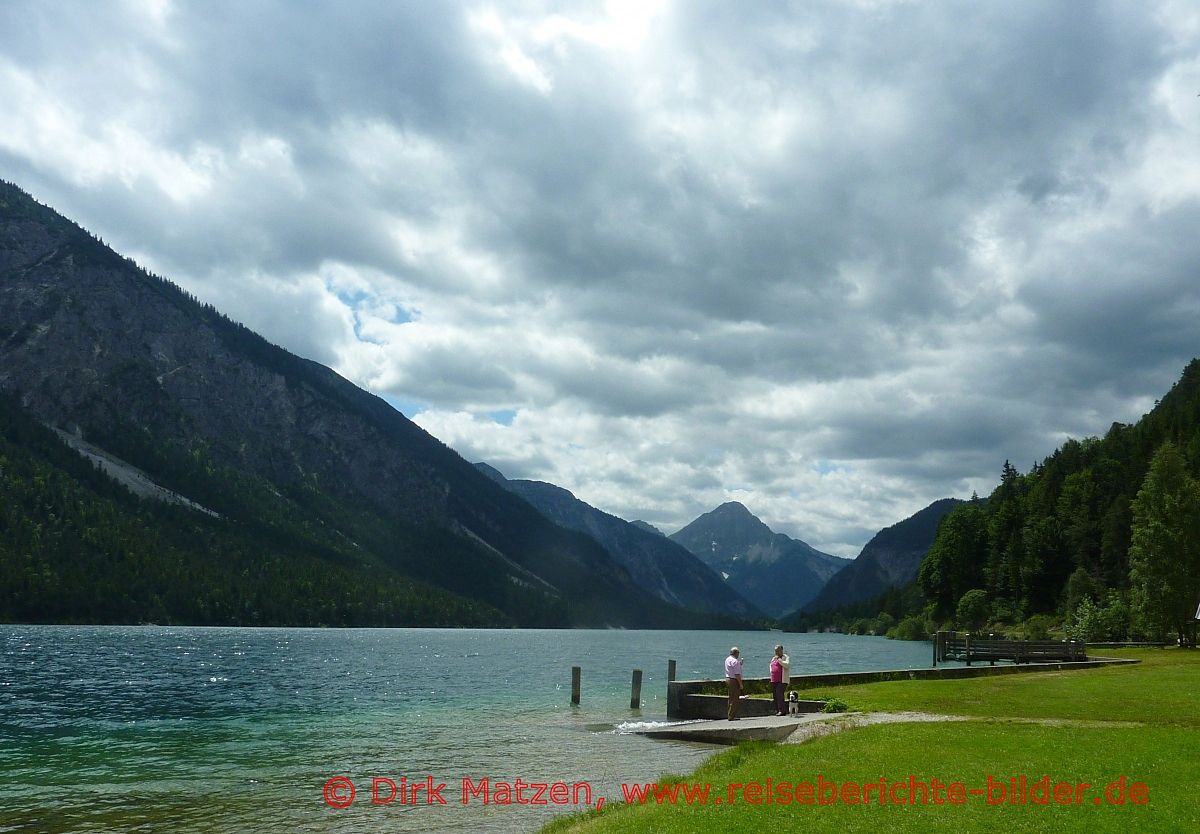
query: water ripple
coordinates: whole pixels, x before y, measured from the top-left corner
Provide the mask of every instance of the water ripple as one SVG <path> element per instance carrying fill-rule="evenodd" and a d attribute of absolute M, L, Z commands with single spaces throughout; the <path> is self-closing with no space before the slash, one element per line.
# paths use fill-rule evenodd
<path fill-rule="evenodd" d="M 678 659 L 681 678 L 719 675 L 726 647 L 742 645 L 749 668 L 765 666 L 778 636 L 770 633 L 383 629 L 282 629 L 0 626 L 0 770 L 7 776 L 0 830 L 23 832 L 177 832 L 528 831 L 561 808 L 470 805 L 439 806 L 370 805 L 371 778 L 443 781 L 456 793 L 463 777 L 535 781 L 587 781 L 599 795 L 618 796 L 618 784 L 692 769 L 712 749 L 680 742 L 653 742 L 629 732 L 665 723 L 664 675 L 667 658 Z M 794 672 L 925 665 L 928 646 L 837 635 L 787 635 Z M 351 809 L 335 810 L 322 803 L 322 784 L 336 773 L 348 776 L 359 786 L 359 799 Z M 584 666 L 582 707 L 565 704 L 571 665 Z M 628 709 L 630 670 L 644 669 L 643 710 Z"/>

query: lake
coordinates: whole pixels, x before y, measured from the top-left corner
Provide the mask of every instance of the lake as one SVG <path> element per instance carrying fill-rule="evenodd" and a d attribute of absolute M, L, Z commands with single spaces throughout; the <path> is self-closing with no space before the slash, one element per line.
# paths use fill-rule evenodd
<path fill-rule="evenodd" d="M 774 644 L 783 642 L 794 673 L 928 667 L 930 645 L 846 635 L 708 631 L 196 628 L 176 627 L 0 626 L 0 771 L 4 776 L 0 832 L 362 832 L 528 832 L 574 805 L 497 804 L 494 790 L 500 781 L 588 783 L 595 800 L 620 801 L 619 783 L 650 781 L 667 772 L 687 773 L 715 750 L 709 746 L 650 740 L 620 732 L 640 722 L 665 721 L 666 660 L 677 659 L 679 679 L 721 677 L 723 659 L 732 644 L 742 647 L 747 677 L 765 676 Z M 445 804 L 425 805 L 425 791 L 417 791 L 415 804 L 371 804 L 372 777 L 387 777 L 398 785 L 446 783 Z M 335 775 L 350 778 L 358 790 L 350 808 L 332 808 L 323 799 L 323 786 Z M 460 802 L 462 778 L 490 780 L 492 804 L 483 805 L 477 793 Z M 583 667 L 582 706 L 569 705 L 571 665 Z M 629 709 L 632 669 L 643 669 L 642 710 Z M 386 782 L 379 782 L 382 799 L 392 791 Z"/>

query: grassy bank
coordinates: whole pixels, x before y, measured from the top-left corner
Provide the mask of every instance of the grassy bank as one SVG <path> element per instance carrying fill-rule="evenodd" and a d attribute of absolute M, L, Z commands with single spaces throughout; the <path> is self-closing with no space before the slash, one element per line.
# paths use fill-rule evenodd
<path fill-rule="evenodd" d="M 857 728 L 797 745 L 746 745 L 718 754 L 691 776 L 663 781 L 711 785 L 706 803 L 676 804 L 615 805 L 600 812 L 556 820 L 543 832 L 756 832 L 768 829 L 814 832 L 992 832 L 996 830 L 1073 832 L 1200 831 L 1200 653 L 1167 649 L 1105 652 L 1142 659 L 1142 664 L 1103 669 L 939 681 L 901 681 L 813 690 L 812 697 L 839 697 L 863 712 L 912 710 L 970 717 L 974 720 L 929 724 L 897 724 Z M 871 804 L 765 804 L 767 794 L 778 800 L 804 782 L 857 783 L 860 797 L 865 784 L 906 782 L 910 775 L 929 786 L 934 779 L 984 791 L 955 804 L 945 789 L 940 804 L 878 804 L 878 788 L 873 788 Z M 998 798 L 997 785 L 1024 774 L 1028 791 L 1049 774 L 1052 789 L 1048 804 L 988 804 L 988 776 L 993 777 L 992 799 Z M 1125 775 L 1124 804 L 1110 804 L 1104 789 Z M 1134 802 L 1129 791 L 1134 782 L 1144 783 L 1144 801 Z M 729 786 L 763 784 L 764 794 L 755 805 L 754 790 Z M 1058 795 L 1071 804 L 1056 803 L 1052 788 L 1061 782 L 1071 784 Z M 1026 794 L 1029 800 L 1042 795 L 1040 790 Z M 904 800 L 907 784 L 895 795 Z"/>

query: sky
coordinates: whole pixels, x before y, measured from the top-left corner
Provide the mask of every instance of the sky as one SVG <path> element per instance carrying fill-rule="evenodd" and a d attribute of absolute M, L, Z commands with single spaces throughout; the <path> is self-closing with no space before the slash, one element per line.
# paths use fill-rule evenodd
<path fill-rule="evenodd" d="M 292 351 L 321 362 L 382 397 L 471 461 L 485 460 L 510 477 L 552 481 L 603 510 L 671 532 L 724 501 L 739 500 L 774 528 L 836 555 L 853 556 L 874 533 L 942 497 L 990 493 L 1007 458 L 1023 472 L 1069 438 L 1094 435 L 1148 412 L 1200 350 L 1200 6 L 1187 2 L 553 2 L 53 2 L 0 2 L 0 174 L 143 264 Z"/>

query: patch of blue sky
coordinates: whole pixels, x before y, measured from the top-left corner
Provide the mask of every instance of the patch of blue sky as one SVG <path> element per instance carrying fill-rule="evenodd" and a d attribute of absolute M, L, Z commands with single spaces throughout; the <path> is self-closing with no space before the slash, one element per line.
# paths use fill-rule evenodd
<path fill-rule="evenodd" d="M 416 317 L 416 312 L 406 308 L 398 304 L 391 304 L 393 313 L 385 318 L 391 323 L 396 324 L 402 324 L 412 322 Z"/>
<path fill-rule="evenodd" d="M 360 289 L 331 289 L 339 300 L 357 315 L 361 309 L 369 309 L 375 315 L 393 324 L 401 324 L 413 321 L 416 317 L 416 311 L 395 303 L 382 300 L 373 293 Z M 392 310 L 390 314 L 383 314 L 388 307 Z"/>
<path fill-rule="evenodd" d="M 516 415 L 516 410 L 510 409 L 502 409 L 488 412 L 487 415 L 493 422 L 507 426 L 511 426 Z"/>
<path fill-rule="evenodd" d="M 842 464 L 838 464 L 831 461 L 818 461 L 813 467 L 814 471 L 822 475 L 826 475 L 836 472 L 848 472 L 850 468 Z"/>
<path fill-rule="evenodd" d="M 363 319 L 361 311 L 357 308 L 351 308 L 353 316 L 353 329 L 356 339 L 361 342 L 378 345 L 387 344 L 382 340 L 365 334 L 362 327 Z M 409 312 L 398 306 L 393 306 L 394 315 L 381 317 L 394 324 L 404 324 L 412 321 L 413 319 Z M 380 311 L 372 310 L 373 315 Z"/>
<path fill-rule="evenodd" d="M 338 289 L 330 287 L 338 299 L 350 309 L 355 310 L 373 300 L 373 295 L 364 290 L 358 289 L 349 290 L 343 289 Z"/>

